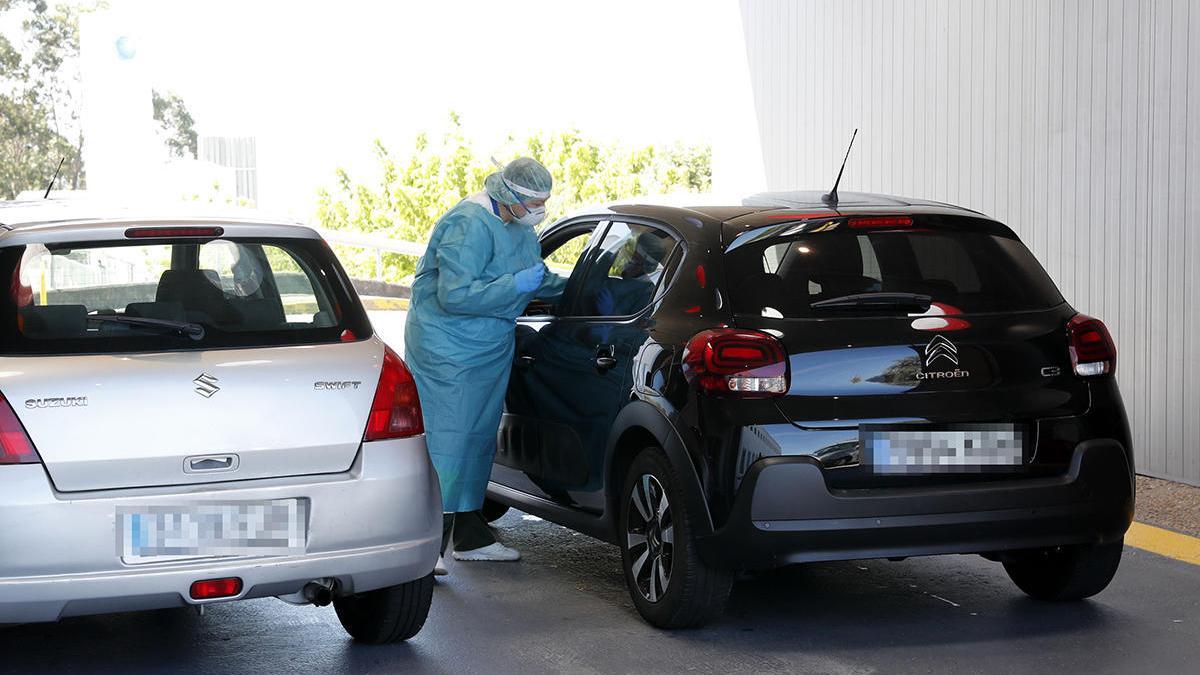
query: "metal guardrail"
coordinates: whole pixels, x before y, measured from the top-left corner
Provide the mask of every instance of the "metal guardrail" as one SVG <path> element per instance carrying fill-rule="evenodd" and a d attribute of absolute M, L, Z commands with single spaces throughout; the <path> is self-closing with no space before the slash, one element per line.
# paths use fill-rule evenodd
<path fill-rule="evenodd" d="M 424 255 L 427 247 L 425 243 L 410 242 L 391 238 L 384 235 L 376 234 L 356 233 L 313 227 L 328 243 L 375 250 L 375 281 L 382 281 L 382 272 L 383 268 L 382 253 L 389 252 L 420 257 Z M 572 266 L 547 262 L 549 268 L 566 276 L 570 274 Z"/>
<path fill-rule="evenodd" d="M 328 242 L 338 244 L 404 254 L 419 257 L 423 255 L 426 249 L 426 244 L 399 240 L 383 235 L 376 234 L 354 233 L 323 228 L 315 228 Z"/>
<path fill-rule="evenodd" d="M 426 248 L 426 244 L 399 240 L 378 234 L 354 233 L 315 227 L 318 232 L 328 243 L 374 250 L 375 254 L 375 280 L 382 280 L 383 265 L 382 252 L 396 253 L 418 257 L 424 255 Z"/>

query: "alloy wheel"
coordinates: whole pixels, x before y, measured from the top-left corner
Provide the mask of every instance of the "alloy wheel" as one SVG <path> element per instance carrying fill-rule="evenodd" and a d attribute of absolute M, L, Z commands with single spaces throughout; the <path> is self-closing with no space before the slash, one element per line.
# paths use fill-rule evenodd
<path fill-rule="evenodd" d="M 672 557 L 674 552 L 674 533 L 673 516 L 667 494 L 660 482 L 652 474 L 643 474 L 631 491 L 627 522 L 627 549 L 629 554 L 632 576 L 639 591 L 646 600 L 655 604 L 665 593 L 670 583 Z"/>

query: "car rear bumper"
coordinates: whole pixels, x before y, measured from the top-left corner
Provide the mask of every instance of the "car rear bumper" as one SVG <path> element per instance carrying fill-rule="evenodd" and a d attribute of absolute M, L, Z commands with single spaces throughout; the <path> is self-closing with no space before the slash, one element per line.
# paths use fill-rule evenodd
<path fill-rule="evenodd" d="M 167 488 L 153 488 L 65 494 L 54 491 L 41 465 L 0 466 L 0 623 L 51 621 L 68 616 L 203 604 L 189 598 L 189 587 L 196 580 L 240 576 L 244 588 L 238 596 L 217 601 L 295 594 L 315 578 L 334 578 L 344 592 L 360 592 L 407 582 L 429 574 L 437 558 L 441 539 L 441 501 L 436 475 L 429 460 L 423 437 L 366 443 L 349 471 L 345 473 Z M 122 562 L 117 540 L 118 508 L 170 507 L 197 502 L 308 498 L 309 502 L 307 550 L 298 555 L 222 558 L 128 565 Z"/>
<path fill-rule="evenodd" d="M 701 557 L 714 566 L 754 569 L 803 562 L 960 553 L 988 553 L 1045 546 L 1119 541 L 1132 521 L 1134 500 L 1132 471 L 1124 448 L 1115 440 L 1085 441 L 1076 448 L 1068 471 L 1062 476 L 947 487 L 829 490 L 818 462 L 810 457 L 775 457 L 758 461 L 746 475 L 727 523 L 713 534 L 697 541 Z"/>

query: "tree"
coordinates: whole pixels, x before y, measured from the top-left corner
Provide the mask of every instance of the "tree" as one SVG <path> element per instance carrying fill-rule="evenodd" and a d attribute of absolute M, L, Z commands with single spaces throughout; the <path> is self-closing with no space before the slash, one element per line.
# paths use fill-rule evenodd
<path fill-rule="evenodd" d="M 380 141 L 375 141 L 375 155 L 379 164 L 379 179 L 370 183 L 356 181 L 345 169 L 336 169 L 336 186 L 318 192 L 317 222 L 325 228 L 386 235 L 399 240 L 425 242 L 438 218 L 462 199 L 481 189 L 486 176 L 496 170 L 489 157 L 509 159 L 525 154 L 541 161 L 555 177 L 554 195 L 548 204 L 547 223 L 589 204 L 603 203 L 645 194 L 709 190 L 711 185 L 711 152 L 708 146 L 632 147 L 589 139 L 577 130 L 545 132 L 521 139 L 511 138 L 493 154 L 478 154 L 464 134 L 460 117 L 451 112 L 448 129 L 436 143 L 424 131 L 416 136 L 410 155 L 399 159 Z M 353 277 L 372 276 L 376 268 L 375 252 L 338 246 L 339 255 Z M 409 255 L 383 254 L 383 279 L 398 282 L 415 271 L 416 259 Z M 562 252 L 570 259 L 572 251 Z"/>
<path fill-rule="evenodd" d="M 913 385 L 920 384 L 916 376 L 922 372 L 920 360 L 915 357 L 908 357 L 895 362 L 887 367 L 883 373 L 869 378 L 868 381 L 893 385 Z"/>
<path fill-rule="evenodd" d="M 61 158 L 68 158 L 60 174 L 62 181 L 77 185 L 82 179 L 82 171 L 77 161 L 78 151 L 67 139 L 55 132 L 46 122 L 45 110 L 26 99 L 0 95 L 0 199 L 12 199 L 23 190 L 44 188 L 52 177 Z"/>
<path fill-rule="evenodd" d="M 194 128 L 194 120 L 181 97 L 172 92 L 165 95 L 161 94 L 156 90 L 152 90 L 153 106 L 153 119 L 159 123 L 162 139 L 167 146 L 172 157 L 194 159 L 198 158 L 198 135 Z"/>
<path fill-rule="evenodd" d="M 0 16 L 6 20 L 1 24 L 20 28 L 10 35 L 0 34 L 0 198 L 11 198 L 24 189 L 42 188 L 51 177 L 60 160 L 65 157 L 59 184 L 79 188 L 84 184 L 84 172 L 81 154 L 83 139 L 79 118 L 78 90 L 79 82 L 79 14 L 91 9 L 62 4 L 50 6 L 45 0 L 0 0 Z"/>

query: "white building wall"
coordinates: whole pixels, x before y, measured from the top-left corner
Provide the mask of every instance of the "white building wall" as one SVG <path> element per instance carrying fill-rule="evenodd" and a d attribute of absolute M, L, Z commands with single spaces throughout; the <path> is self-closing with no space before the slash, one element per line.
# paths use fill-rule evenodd
<path fill-rule="evenodd" d="M 159 144 L 154 136 L 153 109 L 149 77 L 144 58 L 139 58 L 135 39 L 139 32 L 136 21 L 126 15 L 113 12 L 83 13 L 80 19 L 80 58 L 82 98 L 81 122 L 84 138 L 83 151 L 89 194 L 119 198 L 145 195 L 155 178 L 153 168 L 159 153 Z"/>
<path fill-rule="evenodd" d="M 258 195 L 257 143 L 255 137 L 235 136 L 200 136 L 199 141 L 199 159 L 224 167 L 228 167 L 232 170 L 235 181 L 233 188 L 237 198 L 244 200 L 251 204 L 257 203 Z"/>
<path fill-rule="evenodd" d="M 978 209 L 1010 225 L 1031 247 L 1076 309 L 1106 320 L 1119 346 L 1118 375 L 1132 424 L 1138 472 L 1200 485 L 1200 1 L 1159 0 L 741 0 L 742 19 L 769 189 L 828 188 L 853 127 L 862 128 L 841 188 L 897 194 L 951 202 Z"/>

